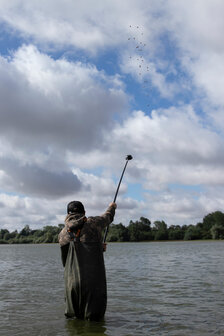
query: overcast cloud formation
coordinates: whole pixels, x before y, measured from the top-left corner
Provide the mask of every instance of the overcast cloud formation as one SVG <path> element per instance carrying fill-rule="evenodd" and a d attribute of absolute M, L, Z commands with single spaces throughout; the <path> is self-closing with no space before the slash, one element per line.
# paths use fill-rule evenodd
<path fill-rule="evenodd" d="M 210 212 L 224 209 L 223 147 L 224 117 L 224 99 L 223 92 L 224 70 L 223 59 L 224 55 L 223 18 L 224 4 L 222 0 L 174 1 L 168 0 L 87 1 L 82 2 L 51 0 L 29 2 L 24 0 L 0 1 L 0 23 L 1 27 L 0 50 L 0 190 L 1 228 L 20 229 L 27 224 L 34 228 L 63 222 L 67 202 L 74 198 L 83 201 L 89 215 L 102 213 L 113 198 L 127 154 L 133 154 L 134 160 L 129 163 L 118 197 L 118 207 L 115 223 L 122 222 L 126 225 L 142 216 L 148 217 L 151 221 L 164 219 L 168 224 L 195 224 Z"/>

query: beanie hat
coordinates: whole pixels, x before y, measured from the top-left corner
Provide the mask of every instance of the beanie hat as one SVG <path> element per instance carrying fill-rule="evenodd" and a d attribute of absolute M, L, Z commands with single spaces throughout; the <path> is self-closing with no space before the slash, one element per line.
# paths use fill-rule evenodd
<path fill-rule="evenodd" d="M 85 213 L 85 211 L 84 207 L 82 203 L 78 201 L 70 201 L 72 202 L 68 203 L 67 208 L 67 212 L 68 214 L 73 213 Z"/>

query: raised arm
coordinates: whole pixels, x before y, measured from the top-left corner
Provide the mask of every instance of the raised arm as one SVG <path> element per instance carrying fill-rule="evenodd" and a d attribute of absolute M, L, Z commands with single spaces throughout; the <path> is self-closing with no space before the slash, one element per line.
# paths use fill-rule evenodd
<path fill-rule="evenodd" d="M 114 217 L 115 213 L 115 210 L 117 207 L 116 203 L 112 202 L 113 203 L 110 203 L 108 208 L 105 212 L 105 213 L 98 217 L 101 217 L 102 219 L 103 228 L 104 228 L 109 225 L 109 224 L 113 222 Z"/>

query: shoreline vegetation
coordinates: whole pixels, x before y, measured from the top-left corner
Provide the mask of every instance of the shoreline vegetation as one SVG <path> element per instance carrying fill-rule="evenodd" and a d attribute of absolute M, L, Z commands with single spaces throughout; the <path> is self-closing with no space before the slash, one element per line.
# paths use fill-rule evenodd
<path fill-rule="evenodd" d="M 148 218 L 142 217 L 137 221 L 130 221 L 128 226 L 124 226 L 122 223 L 116 224 L 111 224 L 109 230 L 107 238 L 107 242 L 131 242 L 164 241 L 178 241 L 185 240 L 183 241 L 196 240 L 220 240 L 224 239 L 224 214 L 220 211 L 216 211 L 205 216 L 202 222 L 200 222 L 195 225 L 185 225 L 181 226 L 177 225 L 170 225 L 169 228 L 164 221 L 156 221 L 152 224 Z M 58 234 L 63 228 L 65 224 L 58 224 L 58 226 L 45 226 L 41 229 L 32 230 L 27 224 L 19 233 L 17 230 L 10 232 L 6 229 L 0 229 L 0 244 L 25 244 L 54 243 L 58 243 Z"/>

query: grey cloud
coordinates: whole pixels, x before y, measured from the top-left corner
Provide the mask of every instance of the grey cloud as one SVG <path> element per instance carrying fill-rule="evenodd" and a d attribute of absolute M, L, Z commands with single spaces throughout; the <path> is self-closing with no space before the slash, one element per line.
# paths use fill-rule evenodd
<path fill-rule="evenodd" d="M 2 202 L 0 202 L 0 208 L 4 208 L 5 206 L 6 205 Z"/>
<path fill-rule="evenodd" d="M 6 159 L 1 158 L 0 161 L 0 169 L 6 172 L 6 176 L 2 183 L 3 183 L 5 190 L 17 192 L 23 194 L 46 198 L 54 199 L 73 194 L 81 189 L 82 185 L 79 179 L 71 172 L 63 172 L 59 173 L 51 172 L 37 166 L 31 165 L 33 164 L 23 166 L 18 162 L 14 160 Z"/>
<path fill-rule="evenodd" d="M 73 151 L 88 151 L 93 148 L 103 147 L 103 134 L 110 130 L 113 124 L 113 113 L 123 113 L 127 102 L 124 93 L 118 88 L 114 87 L 112 82 L 108 83 L 106 79 L 97 70 L 77 64 L 71 64 L 65 60 L 57 62 L 45 55 L 40 53 L 32 46 L 23 47 L 15 54 L 12 63 L 0 57 L 0 74 L 1 78 L 0 87 L 0 131 L 13 145 L 29 149 L 42 150 L 49 146 L 59 149 L 69 149 Z M 37 79 L 35 74 L 38 70 L 42 72 Z M 26 57 L 30 63 L 28 67 L 26 64 Z M 71 73 L 66 69 L 71 65 Z M 42 65 L 39 70 L 39 60 Z M 34 71 L 33 78 L 31 72 Z"/>

